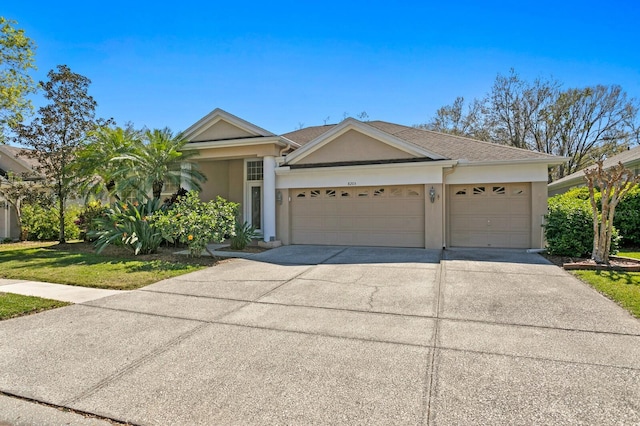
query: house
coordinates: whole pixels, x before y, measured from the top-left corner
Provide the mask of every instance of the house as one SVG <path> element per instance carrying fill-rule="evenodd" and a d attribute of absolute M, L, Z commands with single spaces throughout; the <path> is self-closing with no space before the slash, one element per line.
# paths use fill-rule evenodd
<path fill-rule="evenodd" d="M 381 121 L 362 122 L 349 117 L 338 124 L 309 127 L 281 135 L 277 135 L 220 109 L 215 109 L 183 132 L 189 142 L 184 149 L 198 151 L 195 161 L 208 178 L 200 195 L 205 201 L 218 195 L 242 205 L 241 218 L 260 230 L 264 241 L 288 244 L 348 245 L 433 248 L 468 247 L 541 248 L 543 244 L 541 223 L 547 208 L 547 166 L 562 163 L 564 158 Z"/>
<path fill-rule="evenodd" d="M 10 172 L 18 176 L 25 175 L 31 175 L 35 166 L 37 165 L 37 161 L 18 155 L 23 149 L 21 148 L 0 144 L 0 186 L 8 185 L 6 180 Z M 18 239 L 20 236 L 16 213 L 12 206 L 3 197 L 0 190 L 0 239 Z"/>
<path fill-rule="evenodd" d="M 621 162 L 625 167 L 633 171 L 636 175 L 640 174 L 640 146 L 636 146 L 636 147 L 628 149 L 603 161 L 603 168 L 607 169 Z M 583 169 L 553 182 L 548 185 L 548 195 L 552 196 L 564 193 L 573 188 L 577 187 L 586 186 L 586 182 Z"/>

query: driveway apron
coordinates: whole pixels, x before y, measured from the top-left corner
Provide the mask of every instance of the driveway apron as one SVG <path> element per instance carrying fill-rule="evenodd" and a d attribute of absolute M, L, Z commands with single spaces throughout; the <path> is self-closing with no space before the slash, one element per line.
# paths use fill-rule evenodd
<path fill-rule="evenodd" d="M 28 316 L 0 322 L 0 393 L 21 403 L 7 405 L 35 416 L 44 403 L 95 415 L 100 419 L 141 424 L 491 424 L 538 423 L 629 424 L 640 423 L 640 323 L 616 305 L 537 255 L 505 250 L 432 250 L 325 246 L 286 246 L 243 259 L 225 260 L 217 266 L 150 285 L 140 290 Z M 6 415 L 0 414 L 0 423 L 17 417 Z"/>

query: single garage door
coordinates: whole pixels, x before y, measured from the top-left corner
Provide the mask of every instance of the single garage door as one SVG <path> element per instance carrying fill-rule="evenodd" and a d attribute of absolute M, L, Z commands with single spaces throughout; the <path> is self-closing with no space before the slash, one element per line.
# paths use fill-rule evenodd
<path fill-rule="evenodd" d="M 410 247 L 424 247 L 425 205 L 424 185 L 410 186 L 343 187 L 325 188 L 295 189 L 291 191 L 291 232 L 293 244 L 352 245 Z"/>
<path fill-rule="evenodd" d="M 450 245 L 454 247 L 487 247 L 510 248 L 530 248 L 531 223 L 530 190 L 530 184 L 526 183 L 497 184 L 449 185 L 449 225 Z"/>

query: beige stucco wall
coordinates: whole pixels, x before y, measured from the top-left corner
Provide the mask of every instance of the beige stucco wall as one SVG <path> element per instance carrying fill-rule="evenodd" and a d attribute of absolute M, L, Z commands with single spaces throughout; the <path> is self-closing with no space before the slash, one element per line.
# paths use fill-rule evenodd
<path fill-rule="evenodd" d="M 290 213 L 289 209 L 290 205 L 289 198 L 290 194 L 288 189 L 277 189 L 276 194 L 280 193 L 282 198 L 280 203 L 276 198 L 276 239 L 281 241 L 285 245 L 290 244 L 290 226 L 289 221 Z"/>
<path fill-rule="evenodd" d="M 207 176 L 207 181 L 202 184 L 202 190 L 200 194 L 200 198 L 205 201 L 212 200 L 219 196 L 236 203 L 243 204 L 244 202 L 243 198 L 244 190 L 243 186 L 244 160 L 240 159 L 235 160 L 197 161 L 201 171 Z M 240 219 L 243 220 L 242 209 L 241 205 L 240 212 Z"/>
<path fill-rule="evenodd" d="M 228 170 L 228 180 L 229 184 L 228 191 L 228 200 L 240 204 L 239 213 L 239 221 L 244 222 L 243 206 L 244 206 L 244 159 L 228 160 L 229 165 Z"/>
<path fill-rule="evenodd" d="M 219 140 L 251 137 L 256 136 L 223 120 L 220 120 L 199 135 L 192 139 L 192 141 L 204 141 Z"/>
<path fill-rule="evenodd" d="M 443 245 L 442 240 L 443 235 L 442 231 L 443 223 L 443 193 L 442 184 L 425 184 L 424 188 L 425 194 L 425 248 L 430 249 L 441 249 Z M 431 203 L 429 196 L 429 192 L 432 186 L 433 186 L 436 191 L 436 197 L 434 203 Z"/>
<path fill-rule="evenodd" d="M 547 182 L 531 182 L 531 209 L 532 213 L 531 222 L 531 242 L 532 248 L 543 248 L 545 244 L 543 236 L 543 230 L 542 226 L 544 217 L 548 210 L 547 203 Z"/>
<path fill-rule="evenodd" d="M 400 150 L 354 130 L 349 130 L 344 134 L 329 142 L 304 158 L 297 162 L 297 164 L 313 164 L 334 162 L 357 161 L 367 161 L 414 158 L 416 156 Z"/>
<path fill-rule="evenodd" d="M 215 147 L 204 147 L 198 150 L 199 155 L 195 158 L 199 160 L 210 159 L 234 159 L 270 156 L 279 156 L 281 148 L 277 144 L 264 144 L 245 146 Z"/>

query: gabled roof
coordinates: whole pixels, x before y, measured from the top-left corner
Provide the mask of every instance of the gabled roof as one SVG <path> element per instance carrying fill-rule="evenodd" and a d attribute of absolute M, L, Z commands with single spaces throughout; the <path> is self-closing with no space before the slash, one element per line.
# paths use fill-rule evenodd
<path fill-rule="evenodd" d="M 29 151 L 29 149 L 0 144 L 0 157 L 5 156 L 12 159 L 13 161 L 17 163 L 25 169 L 25 171 L 31 172 L 37 167 L 39 166 L 39 162 L 36 160 L 19 154 L 24 151 Z M 0 158 L 0 165 L 3 163 Z M 16 172 L 23 172 L 21 170 Z"/>
<path fill-rule="evenodd" d="M 606 169 L 615 165 L 620 162 L 628 168 L 635 166 L 640 165 L 640 146 L 636 146 L 604 160 L 603 163 L 603 168 Z M 584 178 L 584 169 L 582 169 L 549 184 L 549 189 L 557 188 L 585 183 Z"/>
<path fill-rule="evenodd" d="M 458 160 L 470 162 L 499 162 L 522 161 L 538 161 L 553 164 L 564 162 L 564 158 L 528 150 L 442 133 L 381 121 L 375 121 L 361 122 L 351 118 L 347 119 L 366 125 L 415 147 L 434 156 L 431 158 Z M 310 127 L 284 134 L 283 137 L 303 145 L 298 151 L 305 149 L 304 145 L 323 138 L 322 136 L 343 123 L 338 124 Z M 296 155 L 295 151 L 291 156 Z"/>
<path fill-rule="evenodd" d="M 346 133 L 353 130 L 382 142 L 400 151 L 402 151 L 413 156 L 438 160 L 445 159 L 442 155 L 438 154 L 418 145 L 413 144 L 375 127 L 352 118 L 347 118 L 337 125 L 329 126 L 322 126 L 324 132 L 308 131 L 303 133 L 305 142 L 303 146 L 287 156 L 287 164 L 295 164 L 302 159 Z M 303 143 L 288 136 L 292 133 L 282 136 L 286 138 L 302 144 Z M 314 138 L 310 140 L 305 140 L 310 137 Z"/>
<path fill-rule="evenodd" d="M 182 133 L 185 138 L 190 140 L 195 138 L 220 121 L 224 121 L 246 132 L 250 135 L 252 135 L 247 137 L 265 137 L 276 136 L 273 133 L 225 111 L 219 108 L 216 108 L 187 129 Z"/>

